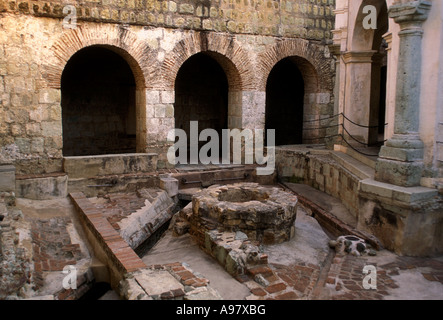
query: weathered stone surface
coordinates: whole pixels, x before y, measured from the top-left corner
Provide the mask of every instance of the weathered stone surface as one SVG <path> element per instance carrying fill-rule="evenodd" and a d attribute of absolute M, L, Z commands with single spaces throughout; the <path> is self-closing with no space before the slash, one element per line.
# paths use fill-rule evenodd
<path fill-rule="evenodd" d="M 141 287 L 147 294 L 155 299 L 160 297 L 161 295 L 174 290 L 184 290 L 184 286 L 167 271 L 147 270 L 139 274 L 134 277 L 137 282 Z"/>
<path fill-rule="evenodd" d="M 111 155 L 89 156 L 69 157 L 65 157 L 63 163 L 64 170 L 70 178 L 89 178 L 97 176 L 116 174 L 121 174 L 143 172 L 151 172 L 157 169 L 157 155 L 150 153 L 148 154 L 125 154 Z"/>
<path fill-rule="evenodd" d="M 67 196 L 68 192 L 67 193 L 68 175 L 58 175 L 54 176 L 35 178 L 21 179 L 17 179 L 15 183 L 16 187 L 16 191 L 17 197 L 38 200 L 46 200 L 58 198 L 63 198 Z"/>
<path fill-rule="evenodd" d="M 209 280 L 205 279 L 202 275 L 194 271 L 185 263 L 176 262 L 163 265 L 156 265 L 141 269 L 126 275 L 119 283 L 119 291 L 121 296 L 128 300 L 205 300 L 222 299 L 219 293 L 214 289 L 209 286 Z"/>
<path fill-rule="evenodd" d="M 8 192 L 15 191 L 15 167 L 12 165 L 0 165 L 0 192 Z"/>
<path fill-rule="evenodd" d="M 195 230 L 201 228 L 206 229 L 205 224 L 210 223 L 211 225 L 223 227 L 228 231 L 242 231 L 252 240 L 257 240 L 267 244 L 278 243 L 289 240 L 293 231 L 297 205 L 297 197 L 276 187 L 264 187 L 254 183 L 238 183 L 231 185 L 208 188 L 193 197 L 193 215 L 190 220 L 191 224 L 191 229 L 197 233 L 202 231 Z"/>
<path fill-rule="evenodd" d="M 177 179 L 170 177 L 160 177 L 160 182 L 159 180 L 160 185 L 160 189 L 161 188 L 167 192 L 170 197 L 173 197 L 177 195 L 178 193 L 178 186 L 179 184 Z"/>
<path fill-rule="evenodd" d="M 217 229 L 205 232 L 205 240 L 203 249 L 216 259 L 224 268 L 228 273 L 235 276 L 245 274 L 247 269 L 253 266 L 267 264 L 267 257 L 256 244 L 251 243 L 247 236 L 240 239 L 236 239 L 236 233 L 232 232 L 223 232 Z"/>
<path fill-rule="evenodd" d="M 175 208 L 175 203 L 171 197 L 169 197 L 166 191 L 162 191 L 152 202 L 146 199 L 145 202 L 145 206 L 123 219 L 117 223 L 120 228 L 119 231 L 123 239 L 128 243 L 131 248 L 135 249 L 172 217 L 174 206 Z"/>

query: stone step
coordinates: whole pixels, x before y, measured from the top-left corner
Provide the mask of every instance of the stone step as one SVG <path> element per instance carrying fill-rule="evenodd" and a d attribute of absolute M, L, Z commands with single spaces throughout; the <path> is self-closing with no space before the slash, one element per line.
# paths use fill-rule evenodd
<path fill-rule="evenodd" d="M 343 152 L 344 153 L 350 156 L 356 160 L 374 169 L 375 169 L 376 162 L 377 156 L 374 155 L 378 152 L 376 151 L 367 151 L 364 153 L 372 154 L 373 152 L 374 156 L 370 156 L 362 154 L 353 149 L 352 148 L 340 145 L 334 145 L 334 150 Z"/>
<path fill-rule="evenodd" d="M 371 167 L 364 163 L 341 151 L 331 151 L 332 158 L 340 164 L 344 168 L 360 179 L 362 180 L 371 178 L 374 178 L 375 174 L 375 170 Z"/>

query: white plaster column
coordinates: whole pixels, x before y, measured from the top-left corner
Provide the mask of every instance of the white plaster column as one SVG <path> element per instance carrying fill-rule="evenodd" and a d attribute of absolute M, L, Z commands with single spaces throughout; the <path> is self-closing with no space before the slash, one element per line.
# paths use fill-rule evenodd
<path fill-rule="evenodd" d="M 422 23 L 426 20 L 431 6 L 430 2 L 421 0 L 393 5 L 389 9 L 389 16 L 401 26 L 398 34 L 400 39 L 398 65 L 397 71 L 394 134 L 381 149 L 376 168 L 376 179 L 382 181 L 402 186 L 412 186 L 419 185 L 423 167 L 423 143 L 419 138 L 420 87 L 422 56 L 421 58 L 423 32 Z"/>

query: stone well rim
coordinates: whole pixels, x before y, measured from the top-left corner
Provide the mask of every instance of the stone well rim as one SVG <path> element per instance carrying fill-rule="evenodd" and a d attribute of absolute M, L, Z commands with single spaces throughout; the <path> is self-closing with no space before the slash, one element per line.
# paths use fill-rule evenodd
<path fill-rule="evenodd" d="M 236 184 L 211 186 L 210 188 L 202 191 L 193 197 L 202 201 L 209 207 L 213 207 L 218 208 L 222 211 L 240 211 L 242 212 L 254 210 L 256 213 L 267 212 L 272 209 L 283 213 L 290 209 L 295 210 L 298 204 L 298 196 L 291 194 L 276 186 L 263 186 L 256 183 L 234 183 Z M 258 200 L 254 199 L 246 201 L 241 201 L 219 200 L 220 194 L 229 190 L 242 190 L 242 189 L 255 192 L 261 195 L 265 194 L 266 198 L 262 200 Z"/>

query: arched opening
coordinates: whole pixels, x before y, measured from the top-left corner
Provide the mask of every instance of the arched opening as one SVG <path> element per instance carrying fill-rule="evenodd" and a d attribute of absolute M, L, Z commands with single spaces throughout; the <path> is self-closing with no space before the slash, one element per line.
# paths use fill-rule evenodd
<path fill-rule="evenodd" d="M 133 72 L 124 58 L 117 53 L 105 47 L 97 46 L 91 46 L 80 50 L 70 58 L 62 74 L 61 84 L 62 100 L 63 156 L 75 156 L 109 154 L 128 153 L 136 152 L 136 83 Z"/>
<path fill-rule="evenodd" d="M 221 138 L 222 136 L 222 129 L 226 129 L 228 124 L 228 82 L 226 74 L 220 64 L 212 57 L 208 54 L 204 53 L 197 53 L 185 61 L 179 70 L 175 82 L 175 104 L 174 108 L 175 128 L 182 129 L 186 132 L 188 140 L 187 146 L 190 147 L 190 121 L 198 121 L 198 133 L 205 129 L 215 129 Z M 199 150 L 203 144 L 208 143 L 206 141 L 199 141 Z M 188 149 L 188 157 L 190 156 Z"/>
<path fill-rule="evenodd" d="M 344 56 L 347 64 L 346 79 L 350 83 L 346 86 L 345 101 L 343 114 L 352 121 L 344 120 L 343 126 L 344 134 L 347 144 L 354 145 L 354 148 L 379 147 L 384 139 L 386 104 L 385 105 L 386 95 L 387 45 L 382 36 L 388 31 L 388 14 L 386 1 L 372 0 L 362 0 L 358 7 L 358 13 L 354 22 L 350 49 Z M 363 22 L 367 15 L 363 9 L 369 5 L 375 7 L 377 16 L 376 21 L 370 20 L 372 24 L 377 23 L 369 28 Z"/>
<path fill-rule="evenodd" d="M 294 58 L 285 58 L 278 62 L 271 71 L 268 77 L 266 89 L 265 129 L 275 129 L 275 145 L 301 144 L 303 141 L 303 127 L 304 111 L 305 83 L 301 72 Z"/>

